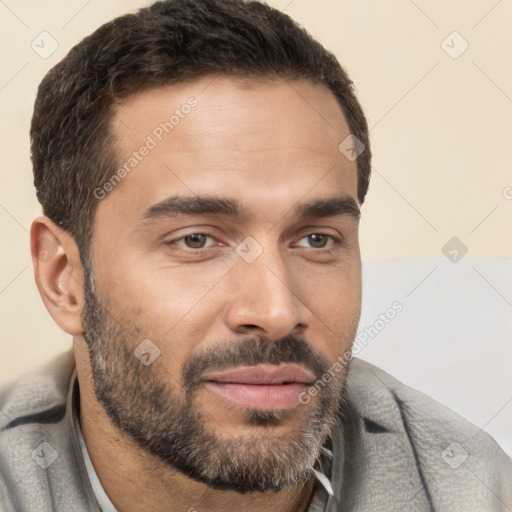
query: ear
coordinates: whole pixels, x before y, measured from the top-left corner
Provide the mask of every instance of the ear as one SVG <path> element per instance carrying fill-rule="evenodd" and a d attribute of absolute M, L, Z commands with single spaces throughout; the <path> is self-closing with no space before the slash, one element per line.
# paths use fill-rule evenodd
<path fill-rule="evenodd" d="M 71 235 L 60 228 L 47 217 L 43 215 L 33 221 L 30 234 L 31 240 L 31 251 L 36 284 L 45 305 L 50 314 L 57 324 L 66 332 L 74 336 L 83 333 L 81 317 L 83 301 L 83 271 L 79 256 L 79 251 L 76 243 Z"/>

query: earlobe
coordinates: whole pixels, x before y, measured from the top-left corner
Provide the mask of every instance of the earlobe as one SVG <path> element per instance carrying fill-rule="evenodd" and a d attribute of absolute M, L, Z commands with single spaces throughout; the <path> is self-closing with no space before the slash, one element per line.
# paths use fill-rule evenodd
<path fill-rule="evenodd" d="M 50 314 L 57 324 L 66 332 L 74 336 L 83 333 L 81 314 L 83 299 L 83 272 L 76 243 L 71 235 L 60 228 L 47 217 L 43 215 L 34 220 L 31 227 L 31 251 L 36 283 L 44 303 Z"/>

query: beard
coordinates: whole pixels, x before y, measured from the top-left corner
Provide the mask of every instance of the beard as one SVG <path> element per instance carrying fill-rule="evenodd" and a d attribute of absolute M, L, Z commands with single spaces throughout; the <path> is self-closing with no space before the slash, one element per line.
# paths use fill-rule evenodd
<path fill-rule="evenodd" d="M 297 363 L 312 371 L 318 381 L 332 366 L 323 355 L 313 350 L 302 337 L 290 335 L 276 341 L 254 336 L 231 342 L 225 342 L 190 356 L 182 369 L 180 380 L 174 378 L 160 365 L 145 366 L 134 354 L 134 350 L 141 340 L 139 327 L 131 326 L 128 321 L 121 323 L 112 317 L 105 303 L 95 295 L 93 273 L 85 265 L 84 304 L 82 318 L 92 371 L 96 398 L 114 424 L 140 447 L 170 467 L 215 489 L 232 490 L 240 493 L 278 491 L 287 486 L 301 486 L 307 482 L 335 423 L 342 415 L 344 400 L 344 382 L 349 365 L 327 382 L 309 404 L 281 410 L 262 410 L 245 408 L 243 412 L 246 421 L 251 427 L 244 436 L 221 438 L 215 433 L 215 427 L 222 431 L 222 425 L 209 419 L 196 403 L 197 392 L 204 383 L 202 376 L 208 371 L 261 364 Z M 285 425 L 288 418 L 300 414 L 305 418 L 298 428 L 290 428 L 286 434 L 272 435 L 275 426 Z M 346 341 L 353 342 L 355 327 L 350 327 Z M 299 411 L 297 407 L 309 407 L 308 411 Z"/>

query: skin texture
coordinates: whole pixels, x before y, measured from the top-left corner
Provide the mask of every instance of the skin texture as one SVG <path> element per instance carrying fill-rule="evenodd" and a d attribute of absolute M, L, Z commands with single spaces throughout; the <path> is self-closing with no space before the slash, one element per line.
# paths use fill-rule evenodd
<path fill-rule="evenodd" d="M 93 315 L 88 337 L 90 346 L 101 333 L 108 342 L 103 348 L 111 347 L 106 372 L 122 394 L 116 398 L 149 421 L 140 399 L 145 385 L 159 383 L 175 404 L 184 404 L 188 397 L 219 447 L 235 440 L 250 464 L 269 453 L 280 439 L 296 439 L 318 408 L 322 393 L 340 397 L 346 369 L 306 405 L 298 404 L 270 415 L 234 404 L 200 382 L 188 396 L 182 379 L 187 363 L 215 353 L 221 356 L 252 342 L 261 356 L 264 344 L 275 344 L 276 355 L 286 337 L 300 340 L 327 368 L 352 345 L 359 319 L 361 299 L 361 268 L 357 219 L 348 214 L 300 218 L 297 204 L 340 196 L 357 201 L 356 162 L 348 160 L 337 148 L 350 132 L 333 94 L 323 86 L 303 81 L 250 81 L 221 77 L 207 77 L 197 81 L 149 90 L 116 103 L 112 128 L 117 137 L 120 167 L 147 141 L 147 137 L 193 96 L 198 103 L 98 204 L 91 247 L 92 290 L 105 314 L 105 326 Z M 58 325 L 73 336 L 80 391 L 81 425 L 91 460 L 107 494 L 119 512 L 140 510 L 171 511 L 185 510 L 212 511 L 231 509 L 290 511 L 305 510 L 315 481 L 307 475 L 302 483 L 273 491 L 244 493 L 216 488 L 189 477 L 151 453 L 110 418 L 97 395 L 84 327 L 84 273 L 73 238 L 43 216 L 34 221 L 31 234 L 36 281 L 46 306 Z M 144 217 L 146 210 L 172 196 L 221 197 L 238 201 L 244 210 L 240 219 L 217 214 Z M 134 357 L 130 373 L 121 354 L 131 354 L 144 339 L 150 339 L 161 353 L 148 367 Z M 185 237 L 194 233 L 210 233 L 203 248 L 189 249 Z M 250 255 L 259 254 L 250 264 L 239 255 L 247 237 L 252 237 Z M 328 399 L 332 407 L 322 411 L 327 431 L 338 404 Z M 318 247 L 310 237 L 324 232 L 326 247 Z M 300 360 L 295 364 L 311 370 L 309 362 Z"/>

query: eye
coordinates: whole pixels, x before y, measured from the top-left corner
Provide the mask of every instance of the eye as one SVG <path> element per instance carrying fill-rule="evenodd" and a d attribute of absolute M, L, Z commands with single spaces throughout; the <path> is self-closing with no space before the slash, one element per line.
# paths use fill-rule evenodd
<path fill-rule="evenodd" d="M 314 248 L 321 249 L 331 245 L 336 241 L 333 236 L 322 233 L 313 233 L 302 238 L 300 242 L 296 244 L 297 246 Z M 306 240 L 309 245 L 304 245 L 300 243 L 304 240 Z"/>
<path fill-rule="evenodd" d="M 200 249 L 205 248 L 210 246 L 211 244 L 207 245 L 208 239 L 212 239 L 210 240 L 213 241 L 213 236 L 207 233 L 194 233 L 187 235 L 173 241 L 174 242 L 180 245 L 184 245 L 186 247 L 190 249 Z"/>

